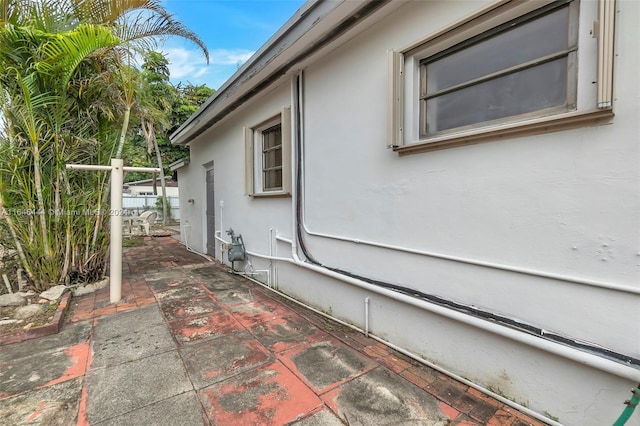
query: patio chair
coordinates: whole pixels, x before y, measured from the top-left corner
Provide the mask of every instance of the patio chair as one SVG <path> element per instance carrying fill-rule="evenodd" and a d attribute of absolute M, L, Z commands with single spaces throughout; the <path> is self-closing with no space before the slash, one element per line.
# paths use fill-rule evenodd
<path fill-rule="evenodd" d="M 153 211 L 145 211 L 137 217 L 133 218 L 132 227 L 139 227 L 141 231 L 144 230 L 144 234 L 148 236 L 150 235 L 150 228 L 155 222 L 157 215 L 157 213 Z"/>

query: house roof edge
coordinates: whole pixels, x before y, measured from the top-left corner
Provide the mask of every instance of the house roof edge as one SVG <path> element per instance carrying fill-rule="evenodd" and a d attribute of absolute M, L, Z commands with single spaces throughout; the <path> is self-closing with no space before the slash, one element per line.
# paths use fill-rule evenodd
<path fill-rule="evenodd" d="M 195 112 L 174 132 L 170 136 L 171 143 L 181 145 L 189 142 L 184 140 L 188 137 L 190 131 L 200 123 L 200 117 L 222 99 L 228 98 L 230 94 L 237 90 L 237 86 L 235 83 L 242 79 L 243 76 L 251 76 L 257 67 L 258 63 L 261 58 L 271 58 L 275 56 L 277 52 L 272 51 L 274 47 L 279 41 L 286 40 L 290 31 L 308 17 L 314 18 L 318 12 L 317 7 L 320 3 L 327 2 L 327 0 L 309 0 L 304 3 L 284 25 L 241 66 L 199 109 Z"/>
<path fill-rule="evenodd" d="M 303 61 L 337 39 L 371 14 L 392 1 L 388 0 L 309 0 L 237 71 L 221 87 L 205 104 L 182 124 L 170 137 L 172 144 L 183 145 L 190 143 L 193 139 L 254 96 L 288 73 L 295 64 Z"/>

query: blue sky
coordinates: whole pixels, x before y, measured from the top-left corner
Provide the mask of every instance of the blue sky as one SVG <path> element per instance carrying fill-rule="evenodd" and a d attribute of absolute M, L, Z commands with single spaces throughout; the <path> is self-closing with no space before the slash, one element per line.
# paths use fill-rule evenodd
<path fill-rule="evenodd" d="M 170 62 L 171 79 L 174 84 L 178 82 L 198 84 L 206 83 L 210 87 L 217 89 L 299 9 L 305 0 L 163 0 L 164 7 L 203 40 L 210 52 L 210 62 L 208 66 L 202 54 L 195 45 L 177 38 L 167 39 L 158 49 L 167 55 Z"/>

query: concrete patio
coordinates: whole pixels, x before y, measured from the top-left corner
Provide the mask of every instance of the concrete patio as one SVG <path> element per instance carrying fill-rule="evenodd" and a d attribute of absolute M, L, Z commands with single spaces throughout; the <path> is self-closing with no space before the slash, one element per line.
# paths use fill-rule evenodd
<path fill-rule="evenodd" d="M 147 238 L 144 246 L 125 249 L 123 297 L 121 304 L 109 305 L 109 288 L 72 300 L 67 322 L 59 334 L 0 347 L 0 424 L 93 425 L 307 425 L 538 425 L 543 424 L 487 396 L 451 379 L 351 329 L 304 308 L 244 278 L 229 273 L 227 267 L 190 252 L 171 237 Z"/>

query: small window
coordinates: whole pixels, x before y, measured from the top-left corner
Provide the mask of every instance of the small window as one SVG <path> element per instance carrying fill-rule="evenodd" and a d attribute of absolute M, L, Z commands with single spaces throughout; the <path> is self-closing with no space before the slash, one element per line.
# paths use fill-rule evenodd
<path fill-rule="evenodd" d="M 273 191 L 282 190 L 282 127 L 280 123 L 260 132 L 256 132 L 256 136 L 261 140 L 262 148 L 262 187 L 264 191 Z"/>
<path fill-rule="evenodd" d="M 575 109 L 576 82 L 577 13 L 570 13 L 570 4 L 558 5 L 554 4 L 505 23 L 448 49 L 426 58 L 420 62 L 420 138 L 428 137 L 482 123 L 491 123 L 522 115 Z"/>
<path fill-rule="evenodd" d="M 244 128 L 245 150 L 245 191 L 246 195 L 258 197 L 263 196 L 278 196 L 289 195 L 291 191 L 291 131 L 290 108 L 285 107 L 280 114 L 255 126 Z"/>

